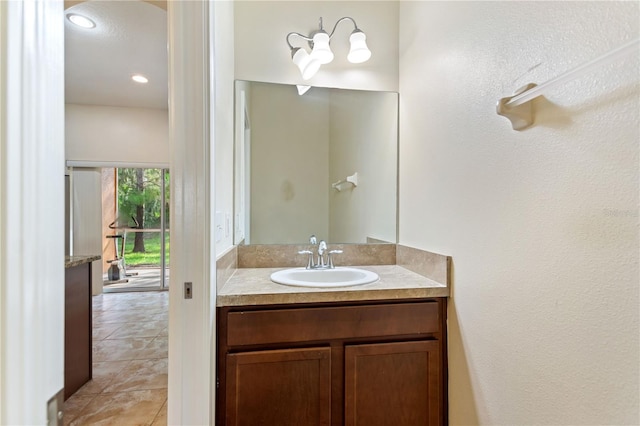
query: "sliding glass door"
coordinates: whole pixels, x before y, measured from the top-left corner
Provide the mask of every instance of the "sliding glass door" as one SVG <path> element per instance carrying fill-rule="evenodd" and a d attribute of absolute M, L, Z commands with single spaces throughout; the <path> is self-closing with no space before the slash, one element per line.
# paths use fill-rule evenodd
<path fill-rule="evenodd" d="M 119 275 L 108 275 L 105 281 L 105 290 L 114 291 L 131 291 L 167 289 L 169 284 L 169 185 L 169 169 L 117 168 L 114 174 L 114 188 L 113 193 L 115 204 L 114 220 L 108 226 L 110 234 L 104 237 L 113 241 L 113 256 L 119 269 Z M 105 194 L 103 189 L 103 199 Z"/>
<path fill-rule="evenodd" d="M 169 245 L 170 241 L 169 226 L 169 181 L 170 175 L 168 169 L 163 169 L 162 172 L 163 177 L 162 182 L 162 203 L 161 234 L 162 238 L 161 265 L 162 276 L 161 285 L 161 289 L 167 289 L 169 285 Z"/>

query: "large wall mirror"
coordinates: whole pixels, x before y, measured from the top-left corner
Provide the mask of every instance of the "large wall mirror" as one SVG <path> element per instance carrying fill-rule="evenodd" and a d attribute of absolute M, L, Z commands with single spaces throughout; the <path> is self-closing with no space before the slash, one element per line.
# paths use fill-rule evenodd
<path fill-rule="evenodd" d="M 236 81 L 235 134 L 235 163 L 234 240 L 235 244 L 305 244 L 312 234 L 331 243 L 397 243 L 398 93 L 312 87 L 300 96 L 298 86 L 244 81 Z"/>

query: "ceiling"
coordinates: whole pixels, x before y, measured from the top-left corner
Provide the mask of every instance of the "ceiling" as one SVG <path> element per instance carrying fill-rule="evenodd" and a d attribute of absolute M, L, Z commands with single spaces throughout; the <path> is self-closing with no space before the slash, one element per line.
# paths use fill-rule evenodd
<path fill-rule="evenodd" d="M 65 91 L 66 103 L 163 109 L 167 109 L 168 97 L 168 87 L 167 16 L 161 2 L 132 1 L 76 1 L 64 2 L 69 6 L 65 11 L 65 16 L 69 13 L 84 15 L 97 23 L 94 29 L 84 29 L 73 24 L 65 18 Z M 145 84 L 135 83 L 130 79 L 133 74 L 141 74 L 147 77 L 149 82 Z"/>

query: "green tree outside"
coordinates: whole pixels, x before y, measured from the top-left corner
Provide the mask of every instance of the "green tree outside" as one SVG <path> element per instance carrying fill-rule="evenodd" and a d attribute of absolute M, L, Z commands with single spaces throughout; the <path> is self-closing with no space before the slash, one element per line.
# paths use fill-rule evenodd
<path fill-rule="evenodd" d="M 169 170 L 156 169 L 118 168 L 117 174 L 118 222 L 119 226 L 135 227 L 137 221 L 137 228 L 161 228 L 161 221 L 162 199 L 161 195 L 162 187 L 162 176 L 164 172 L 166 181 L 165 218 L 168 224 L 169 186 Z M 125 249 L 127 265 L 132 266 L 139 264 L 160 264 L 160 232 L 150 233 L 134 233 L 135 237 L 128 240 Z"/>

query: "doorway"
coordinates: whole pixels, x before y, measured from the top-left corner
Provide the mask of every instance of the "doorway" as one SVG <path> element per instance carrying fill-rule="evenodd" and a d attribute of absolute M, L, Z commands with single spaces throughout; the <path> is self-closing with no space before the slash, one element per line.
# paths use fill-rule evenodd
<path fill-rule="evenodd" d="M 103 275 L 103 292 L 142 291 L 168 290 L 169 285 L 169 248 L 170 244 L 169 221 L 169 170 L 160 168 L 147 168 L 119 167 L 119 168 L 102 168 L 102 197 Z"/>

